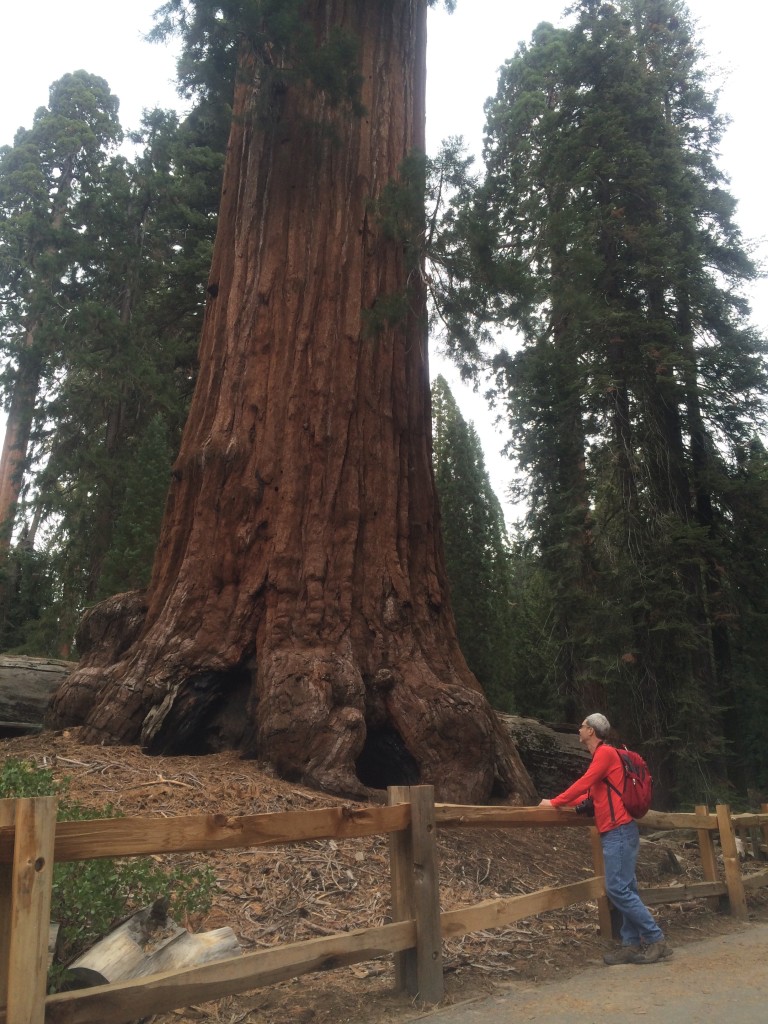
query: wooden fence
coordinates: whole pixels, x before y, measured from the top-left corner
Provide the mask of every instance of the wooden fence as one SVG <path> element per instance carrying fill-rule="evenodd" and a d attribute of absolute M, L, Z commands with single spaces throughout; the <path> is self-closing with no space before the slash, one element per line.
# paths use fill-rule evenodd
<path fill-rule="evenodd" d="M 601 846 L 592 822 L 569 810 L 434 804 L 432 787 L 391 787 L 387 807 L 341 808 L 235 817 L 214 814 L 171 818 L 127 818 L 57 823 L 55 797 L 0 801 L 0 1024 L 114 1024 L 236 994 L 295 977 L 394 954 L 397 987 L 430 1004 L 443 997 L 441 939 L 495 927 L 588 900 L 596 900 L 601 933 L 611 935 L 610 907 L 605 892 Z M 392 923 L 248 953 L 208 964 L 84 990 L 46 996 L 47 952 L 54 862 L 138 855 L 263 846 L 311 840 L 361 837 L 389 833 L 392 904 Z M 508 898 L 500 898 L 440 913 L 436 828 L 586 827 L 591 828 L 595 876 L 579 882 Z M 737 833 L 761 856 L 768 850 L 768 804 L 760 814 L 732 815 L 727 805 L 718 805 L 713 815 L 703 805 L 690 814 L 649 813 L 642 823 L 656 829 L 692 829 L 698 834 L 705 880 L 701 883 L 642 890 L 645 902 L 654 903 L 699 897 L 726 901 L 732 915 L 746 919 L 745 890 L 768 884 L 768 869 L 742 878 L 737 845 Z M 714 833 L 719 831 L 725 879 L 719 880 Z"/>

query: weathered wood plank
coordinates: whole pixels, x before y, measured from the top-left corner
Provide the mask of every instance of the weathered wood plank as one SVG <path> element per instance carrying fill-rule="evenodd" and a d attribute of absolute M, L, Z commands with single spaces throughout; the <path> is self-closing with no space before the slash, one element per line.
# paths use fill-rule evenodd
<path fill-rule="evenodd" d="M 735 838 L 735 834 L 728 805 L 719 804 L 716 808 L 728 895 L 730 914 L 740 920 L 748 920 L 748 914 L 739 858 Z"/>
<path fill-rule="evenodd" d="M 751 891 L 768 885 L 768 868 L 761 871 L 743 876 L 742 881 L 743 886 L 746 890 Z"/>
<path fill-rule="evenodd" d="M 417 997 L 423 1002 L 434 1004 L 440 1002 L 444 995 L 440 909 L 439 877 L 434 806 L 434 786 L 417 786 L 410 789 L 411 806 L 414 886 L 414 914 L 416 925 Z"/>
<path fill-rule="evenodd" d="M 738 830 L 762 827 L 768 825 L 768 815 L 761 813 L 750 813 L 731 814 L 731 818 L 734 828 Z"/>
<path fill-rule="evenodd" d="M 699 829 L 697 832 L 704 879 L 709 882 L 717 882 L 719 878 L 714 842 L 714 832 L 708 829 Z M 698 805 L 695 809 L 696 814 L 702 816 L 709 814 L 708 807 L 704 805 Z M 719 906 L 719 895 L 714 895 L 708 902 L 712 910 Z"/>
<path fill-rule="evenodd" d="M 180 971 L 167 972 L 149 977 L 77 992 L 61 993 L 48 997 L 46 1004 L 46 1024 L 119 1024 L 141 1017 L 149 1016 L 255 989 L 316 971 L 328 970 L 368 960 L 412 946 L 416 940 L 415 922 L 408 921 L 326 937 L 243 955 L 238 957 Z"/>
<path fill-rule="evenodd" d="M 689 829 L 702 830 L 717 830 L 718 826 L 716 816 L 712 814 L 703 815 L 698 813 L 680 812 L 673 813 L 650 810 L 638 823 L 642 828 L 646 827 L 657 830 Z"/>
<path fill-rule="evenodd" d="M 5 1006 L 7 1002 L 8 981 L 11 935 L 12 881 L 12 865 L 8 864 L 0 864 L 0 1006 Z M 16 800 L 5 799 L 0 801 L 0 827 L 13 827 L 15 822 Z"/>
<path fill-rule="evenodd" d="M 441 928 L 443 938 L 457 937 L 473 931 L 502 927 L 513 922 L 548 911 L 562 908 L 578 902 L 596 899 L 605 894 L 604 879 L 597 877 L 560 887 L 543 889 L 532 893 L 514 897 L 489 900 L 472 906 L 441 913 Z"/>
<path fill-rule="evenodd" d="M 10 954 L 8 960 L 8 977 L 6 1015 L 7 1024 L 43 1024 L 45 1017 L 45 999 L 47 988 L 48 944 L 54 859 L 53 854 L 57 801 L 54 797 L 17 799 L 15 818 L 15 845 L 13 863 L 10 927 Z"/>
<path fill-rule="evenodd" d="M 412 829 L 409 821 L 408 829 L 390 833 L 389 840 L 392 919 L 396 922 L 413 919 L 415 915 L 414 906 L 414 886 Z M 418 987 L 416 951 L 415 945 L 411 948 L 407 948 L 394 955 L 395 980 L 395 990 L 413 995 L 417 993 Z M 400 804 L 410 804 L 410 786 L 390 786 L 388 790 L 388 805 L 393 806 Z"/>
<path fill-rule="evenodd" d="M 639 891 L 642 901 L 648 905 L 653 905 L 669 903 L 696 898 L 709 897 L 718 897 L 727 893 L 727 887 L 724 882 L 714 881 L 693 883 L 677 886 L 643 887 Z"/>
<path fill-rule="evenodd" d="M 598 912 L 598 925 L 601 936 L 610 939 L 612 935 L 612 926 L 611 905 L 608 896 L 604 893 L 597 898 Z M 590 839 L 595 877 L 601 878 L 604 884 L 605 870 L 604 856 L 599 834 L 595 827 L 590 827 Z"/>
<path fill-rule="evenodd" d="M 169 852 L 184 852 L 258 846 L 328 838 L 353 838 L 396 831 L 407 827 L 410 820 L 410 806 L 396 807 L 339 807 L 305 811 L 232 817 L 217 814 L 161 818 L 131 817 L 72 822 L 59 822 L 56 829 L 55 858 L 59 862 Z M 10 862 L 12 854 L 12 828 L 0 828 L 0 863 Z"/>
<path fill-rule="evenodd" d="M 540 827 L 549 825 L 583 827 L 593 824 L 593 819 L 578 815 L 572 808 L 555 808 L 467 805 L 435 804 L 436 823 L 441 827 Z"/>
<path fill-rule="evenodd" d="M 585 827 L 593 825 L 593 819 L 576 814 L 573 808 L 556 808 L 462 805 L 436 804 L 436 820 L 440 827 L 540 827 L 550 825 L 572 827 Z M 660 830 L 671 829 L 718 829 L 716 815 L 701 815 L 693 813 L 669 813 L 650 810 L 638 823 L 642 826 Z"/>

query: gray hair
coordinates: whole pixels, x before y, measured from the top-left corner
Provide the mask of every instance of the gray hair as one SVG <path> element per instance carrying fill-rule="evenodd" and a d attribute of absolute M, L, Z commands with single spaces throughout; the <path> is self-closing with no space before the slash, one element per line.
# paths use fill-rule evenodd
<path fill-rule="evenodd" d="M 610 732 L 611 727 L 607 718 L 602 713 L 593 713 L 585 718 L 585 724 L 594 730 L 595 734 L 601 739 L 605 740 Z"/>

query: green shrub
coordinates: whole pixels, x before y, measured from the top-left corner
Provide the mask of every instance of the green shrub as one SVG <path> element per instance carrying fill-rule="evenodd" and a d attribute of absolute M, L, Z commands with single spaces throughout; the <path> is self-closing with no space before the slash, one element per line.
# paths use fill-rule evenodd
<path fill-rule="evenodd" d="M 151 859 L 150 858 L 106 859 L 59 863 L 55 866 L 52 893 L 51 919 L 60 925 L 56 960 L 49 978 L 53 989 L 59 986 L 65 973 L 65 966 L 102 937 L 123 918 L 160 898 L 168 898 L 170 915 L 178 920 L 194 912 L 205 913 L 210 907 L 215 881 L 211 868 L 185 870 L 177 865 L 162 865 Z M 122 816 L 110 804 L 96 811 L 68 799 L 68 780 L 57 782 L 50 770 L 19 760 L 7 759 L 0 768 L 0 799 L 54 796 L 58 798 L 58 821 L 79 821 Z"/>

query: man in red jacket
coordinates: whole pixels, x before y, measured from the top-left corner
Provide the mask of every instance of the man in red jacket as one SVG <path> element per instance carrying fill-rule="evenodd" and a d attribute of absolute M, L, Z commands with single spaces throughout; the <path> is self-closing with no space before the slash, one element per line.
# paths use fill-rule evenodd
<path fill-rule="evenodd" d="M 603 714 L 588 715 L 579 729 L 579 741 L 593 755 L 590 767 L 573 785 L 551 800 L 542 800 L 539 806 L 559 807 L 575 805 L 590 796 L 594 805 L 595 824 L 600 835 L 605 865 L 605 883 L 608 898 L 622 916 L 621 947 L 604 955 L 605 963 L 611 965 L 632 963 L 649 964 L 672 955 L 661 930 L 639 896 L 636 875 L 636 865 L 639 847 L 639 831 L 636 821 L 630 816 L 616 792 L 623 792 L 624 772 L 620 757 L 614 748 L 605 742 L 611 725 Z M 616 788 L 611 792 L 608 781 Z"/>

